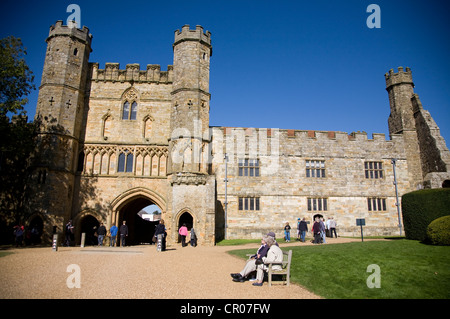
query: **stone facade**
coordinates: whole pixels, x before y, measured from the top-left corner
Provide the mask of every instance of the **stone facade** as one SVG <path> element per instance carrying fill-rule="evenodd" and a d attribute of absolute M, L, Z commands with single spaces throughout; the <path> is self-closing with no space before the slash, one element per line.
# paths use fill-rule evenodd
<path fill-rule="evenodd" d="M 211 33 L 198 26 L 192 31 L 187 25 L 175 32 L 173 65 L 162 71 L 159 65 L 149 64 L 144 71 L 136 64 L 127 64 L 123 70 L 118 63 L 106 63 L 104 70 L 96 63 L 89 63 L 92 37 L 86 27 L 64 26 L 59 20 L 50 30 L 36 116 L 42 123 L 41 133 L 37 141 L 40 152 L 36 160 L 36 182 L 29 187 L 36 193 L 29 209 L 42 219 L 49 234 L 56 225 L 56 231 L 62 232 L 65 222 L 74 220 L 77 242 L 90 220 L 105 222 L 107 227 L 127 221 L 134 235 L 132 243 L 146 242 L 156 226 L 138 221 L 135 214 L 144 207 L 153 203 L 160 208 L 166 225 L 169 243 L 178 242 L 178 228 L 184 222 L 195 229 L 200 244 L 213 245 L 220 238 L 259 238 L 264 232 L 275 231 L 280 238 L 284 224 L 288 221 L 295 230 L 297 218 L 304 217 L 311 222 L 317 213 L 337 221 L 339 235 L 359 235 L 354 218 L 366 218 L 366 234 L 397 234 L 398 226 L 392 159 L 397 159 L 396 173 L 400 195 L 421 187 L 441 187 L 443 182 L 449 179 L 450 154 L 436 124 L 414 93 L 411 70 L 400 68 L 397 73 L 390 71 L 385 75 L 391 110 L 388 122 L 391 136 L 387 141 L 384 134 L 375 134 L 370 138 L 363 132 L 307 131 L 288 129 L 209 127 L 210 94 L 209 89 L 209 71 L 212 52 Z"/>

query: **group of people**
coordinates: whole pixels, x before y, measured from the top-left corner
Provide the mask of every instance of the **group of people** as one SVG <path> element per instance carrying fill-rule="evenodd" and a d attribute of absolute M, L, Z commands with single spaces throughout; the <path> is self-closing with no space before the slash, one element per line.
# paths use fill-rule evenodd
<path fill-rule="evenodd" d="M 95 235 L 98 241 L 98 246 L 103 246 L 103 243 L 106 236 L 110 237 L 110 247 L 115 247 L 118 235 L 120 236 L 120 241 L 116 244 L 124 247 L 126 244 L 126 238 L 128 237 L 129 231 L 125 220 L 119 229 L 116 225 L 112 225 L 109 231 L 108 231 L 102 222 L 99 227 L 94 227 Z M 156 226 L 152 242 L 156 243 L 158 239 L 158 235 L 162 235 L 160 237 L 161 252 L 166 250 L 166 240 L 167 234 L 164 220 L 162 218 Z M 182 247 L 187 246 L 186 239 L 190 233 L 190 242 L 191 246 L 196 247 L 197 245 L 197 237 L 193 226 L 189 232 L 185 223 L 179 229 L 179 233 L 181 240 Z M 73 239 L 74 231 L 74 227 L 71 220 L 65 225 L 65 240 L 63 245 L 69 247 Z"/>
<path fill-rule="evenodd" d="M 332 216 L 325 222 L 324 217 L 316 217 L 313 225 L 312 230 L 314 238 L 313 243 L 326 243 L 327 232 L 329 235 L 329 237 L 333 238 L 333 232 L 337 239 L 336 225 L 337 226 L 336 222 Z M 308 231 L 308 225 L 305 218 L 302 219 L 298 218 L 297 223 L 297 240 L 305 243 L 306 235 Z M 290 232 L 291 228 L 288 222 L 284 225 L 284 238 L 286 242 L 290 242 Z"/>
<path fill-rule="evenodd" d="M 247 280 L 252 280 L 249 276 L 256 271 L 256 278 L 253 284 L 255 286 L 262 286 L 264 278 L 264 272 L 268 270 L 268 266 L 271 262 L 273 270 L 279 270 L 282 268 L 283 256 L 283 252 L 279 247 L 277 242 L 275 238 L 275 232 L 270 232 L 262 238 L 260 247 L 257 251 L 255 255 L 251 256 L 244 267 L 242 271 L 238 273 L 231 273 L 232 280 L 235 282 L 243 282 Z"/>
<path fill-rule="evenodd" d="M 126 243 L 126 239 L 128 236 L 128 227 L 125 220 L 122 224 L 119 229 L 116 225 L 111 226 L 110 230 L 108 231 L 103 223 L 100 223 L 99 227 L 94 227 L 94 236 L 97 237 L 97 242 L 98 246 L 103 246 L 104 240 L 106 236 L 110 237 L 110 247 L 116 247 L 117 235 L 120 235 L 120 243 L 123 248 Z M 74 236 L 74 227 L 71 220 L 65 225 L 65 239 L 63 245 L 68 247 L 70 246 Z"/>
<path fill-rule="evenodd" d="M 13 227 L 14 240 L 16 247 L 22 247 L 22 246 L 25 241 L 25 245 L 29 245 L 29 244 L 33 245 L 41 243 L 40 242 L 40 233 L 38 228 L 36 225 L 26 228 L 20 223 L 19 224 Z"/>

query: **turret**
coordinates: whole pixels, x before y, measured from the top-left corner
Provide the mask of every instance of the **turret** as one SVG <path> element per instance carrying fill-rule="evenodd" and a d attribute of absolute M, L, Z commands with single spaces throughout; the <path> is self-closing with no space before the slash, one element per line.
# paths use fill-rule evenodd
<path fill-rule="evenodd" d="M 29 209 L 39 213 L 43 216 L 51 216 L 52 220 L 48 220 L 46 224 L 55 226 L 61 231 L 63 223 L 72 218 L 72 202 L 74 187 L 74 180 L 80 135 L 85 108 L 85 92 L 89 68 L 88 61 L 91 50 L 91 44 L 92 36 L 86 26 L 79 30 L 74 24 L 67 26 L 62 25 L 62 21 L 57 21 L 51 28 L 47 40 L 47 48 L 38 99 L 36 114 L 36 121 L 41 122 L 40 131 L 37 140 L 38 155 L 34 160 L 35 175 L 34 184 L 29 186 L 35 193 L 30 204 Z"/>
<path fill-rule="evenodd" d="M 414 85 L 410 68 L 408 66 L 404 72 L 403 67 L 398 67 L 398 73 L 394 73 L 393 69 L 385 74 L 386 86 L 386 90 L 388 91 L 391 113 L 388 121 L 390 134 L 394 134 L 401 133 L 405 130 L 415 129 L 415 126 L 411 99 L 414 93 Z"/>
<path fill-rule="evenodd" d="M 172 155 L 169 166 L 169 174 L 175 174 L 179 176 L 183 174 L 206 174 L 207 168 L 204 162 L 204 155 L 209 144 L 208 132 L 209 128 L 209 104 L 210 100 L 209 83 L 210 58 L 212 53 L 211 34 L 208 30 L 205 34 L 201 26 L 196 26 L 196 30 L 190 30 L 189 25 L 184 25 L 181 31 L 175 31 L 175 40 L 173 46 L 174 55 L 173 72 L 172 106 L 171 113 L 171 136 L 169 142 Z"/>

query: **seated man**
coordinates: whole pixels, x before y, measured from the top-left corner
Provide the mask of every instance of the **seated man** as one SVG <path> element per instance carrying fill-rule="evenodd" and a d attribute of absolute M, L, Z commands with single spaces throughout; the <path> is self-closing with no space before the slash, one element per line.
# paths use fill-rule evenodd
<path fill-rule="evenodd" d="M 256 265 L 255 263 L 258 259 L 261 260 L 261 258 L 266 256 L 269 249 L 269 245 L 268 247 L 266 243 L 267 238 L 271 238 L 274 242 L 275 245 L 278 246 L 278 244 L 275 239 L 275 233 L 273 232 L 269 232 L 266 236 L 262 238 L 261 244 L 262 244 L 260 248 L 258 249 L 257 254 L 251 257 L 247 262 L 243 270 L 239 273 L 232 273 L 231 275 L 233 279 L 233 281 L 238 282 L 244 282 L 249 274 L 256 271 Z"/>
<path fill-rule="evenodd" d="M 250 257 L 243 269 L 240 273 L 232 273 L 231 276 L 233 277 L 233 281 L 236 282 L 244 282 L 249 274 L 255 271 L 256 271 L 256 260 L 260 259 L 263 257 L 265 257 L 269 248 L 266 243 L 267 237 L 263 237 L 261 241 L 261 246 L 258 250 L 256 254 Z"/>
<path fill-rule="evenodd" d="M 257 272 L 257 282 L 253 283 L 254 286 L 263 286 L 264 273 L 268 268 L 268 264 L 273 263 L 272 269 L 277 270 L 282 270 L 283 253 L 281 249 L 275 244 L 277 242 L 271 237 L 266 237 L 266 243 L 269 248 L 267 253 L 267 257 L 263 257 L 261 262 L 256 262 Z"/>

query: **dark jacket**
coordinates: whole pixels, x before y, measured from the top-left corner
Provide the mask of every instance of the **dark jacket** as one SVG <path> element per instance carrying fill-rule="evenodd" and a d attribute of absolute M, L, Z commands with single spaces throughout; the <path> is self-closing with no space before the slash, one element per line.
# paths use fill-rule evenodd
<path fill-rule="evenodd" d="M 98 236 L 99 235 L 103 235 L 103 236 L 107 234 L 107 232 L 105 226 L 100 226 L 97 231 Z"/>
<path fill-rule="evenodd" d="M 308 231 L 308 227 L 306 221 L 302 221 L 304 220 L 300 221 L 299 226 L 299 230 L 302 231 Z"/>
<path fill-rule="evenodd" d="M 313 233 L 320 233 L 320 226 L 319 222 L 314 222 L 313 227 Z"/>
<path fill-rule="evenodd" d="M 164 235 L 165 233 L 165 226 L 162 224 L 158 224 L 156 227 L 154 235 L 156 236 L 160 234 Z"/>
<path fill-rule="evenodd" d="M 119 230 L 121 235 L 128 235 L 128 229 L 127 225 L 121 225 Z"/>

